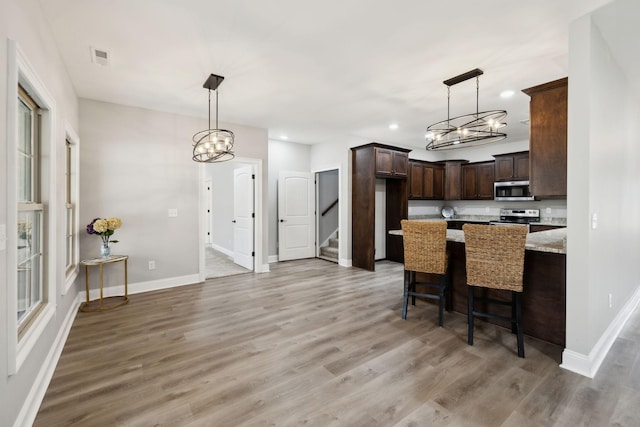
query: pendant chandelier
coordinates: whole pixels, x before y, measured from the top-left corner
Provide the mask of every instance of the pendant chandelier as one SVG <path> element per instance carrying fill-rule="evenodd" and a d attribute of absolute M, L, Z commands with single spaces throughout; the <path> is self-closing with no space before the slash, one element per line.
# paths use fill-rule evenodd
<path fill-rule="evenodd" d="M 197 162 L 209 163 L 218 162 L 222 162 L 233 159 L 235 155 L 233 151 L 234 139 L 234 133 L 228 130 L 218 129 L 218 87 L 225 77 L 211 74 L 202 87 L 209 89 L 208 129 L 197 133 L 193 137 L 193 160 Z M 211 90 L 215 91 L 216 102 L 215 121 L 215 128 L 211 129 Z"/>
<path fill-rule="evenodd" d="M 483 70 L 475 69 L 444 81 L 443 83 L 448 86 L 447 91 L 447 119 L 428 126 L 426 137 L 426 150 L 441 150 L 480 145 L 501 140 L 508 136 L 501 129 L 506 126 L 505 119 L 508 113 L 504 110 L 495 110 L 479 112 L 479 76 L 483 74 Z M 476 77 L 476 112 L 456 117 L 450 118 L 450 94 L 451 86 Z"/>

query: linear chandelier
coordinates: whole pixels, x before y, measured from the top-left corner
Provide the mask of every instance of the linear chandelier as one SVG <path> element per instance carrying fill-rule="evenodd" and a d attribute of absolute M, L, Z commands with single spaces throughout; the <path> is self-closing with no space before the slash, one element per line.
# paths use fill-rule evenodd
<path fill-rule="evenodd" d="M 426 136 L 426 150 L 441 150 L 480 145 L 501 140 L 508 136 L 501 129 L 506 126 L 505 119 L 508 113 L 504 110 L 495 110 L 479 112 L 479 76 L 483 74 L 482 70 L 476 68 L 470 71 L 444 81 L 443 83 L 448 86 L 447 91 L 447 119 L 428 126 Z M 451 86 L 476 77 L 476 112 L 468 114 L 450 118 L 450 94 Z"/>
<path fill-rule="evenodd" d="M 218 87 L 225 77 L 211 74 L 205 82 L 203 87 L 209 89 L 208 129 L 197 133 L 193 136 L 193 160 L 197 162 L 209 163 L 218 162 L 222 162 L 233 159 L 235 155 L 233 151 L 234 141 L 234 132 L 227 130 L 218 128 Z M 215 128 L 211 128 L 211 90 L 215 91 L 216 100 L 215 123 Z"/>

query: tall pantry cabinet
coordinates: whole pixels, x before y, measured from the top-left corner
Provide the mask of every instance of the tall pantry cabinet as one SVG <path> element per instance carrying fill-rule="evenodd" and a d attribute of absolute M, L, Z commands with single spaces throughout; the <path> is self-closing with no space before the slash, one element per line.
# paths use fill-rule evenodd
<path fill-rule="evenodd" d="M 386 204 L 385 208 L 386 216 L 385 230 L 386 258 L 398 262 L 403 262 L 403 254 L 402 237 L 389 235 L 387 231 L 401 228 L 400 221 L 407 218 L 408 212 L 407 182 L 408 170 L 408 154 L 411 150 L 404 149 L 377 143 L 373 143 L 351 148 L 352 154 L 352 266 L 375 271 L 375 195 L 376 179 L 386 179 Z"/>

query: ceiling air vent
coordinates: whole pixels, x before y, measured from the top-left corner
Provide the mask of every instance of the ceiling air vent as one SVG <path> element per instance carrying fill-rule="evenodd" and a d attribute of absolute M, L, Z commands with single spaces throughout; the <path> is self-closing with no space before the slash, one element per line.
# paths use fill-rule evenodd
<path fill-rule="evenodd" d="M 91 47 L 91 58 L 93 63 L 98 64 L 104 66 L 108 66 L 110 62 L 110 54 L 108 51 Z"/>

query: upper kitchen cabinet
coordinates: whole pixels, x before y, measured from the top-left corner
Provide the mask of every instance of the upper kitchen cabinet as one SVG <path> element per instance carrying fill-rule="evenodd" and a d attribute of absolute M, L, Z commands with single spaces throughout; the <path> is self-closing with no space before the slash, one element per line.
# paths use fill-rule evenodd
<path fill-rule="evenodd" d="M 529 151 L 513 153 L 494 155 L 495 161 L 494 174 L 495 172 L 495 181 L 514 181 L 529 180 Z"/>
<path fill-rule="evenodd" d="M 568 78 L 558 80 L 523 90 L 524 93 L 530 96 L 530 125 L 529 176 L 531 193 L 538 198 L 566 198 L 567 192 L 567 112 Z"/>
<path fill-rule="evenodd" d="M 490 200 L 494 198 L 493 190 L 494 178 L 494 161 L 473 163 L 462 165 L 462 198 L 466 200 L 473 200 L 477 199 L 484 200 Z"/>
<path fill-rule="evenodd" d="M 449 160 L 445 162 L 444 179 L 444 200 L 462 200 L 462 165 L 469 162 L 466 160 Z"/>
<path fill-rule="evenodd" d="M 409 160 L 409 199 L 429 199 L 442 200 L 444 196 L 444 167 L 442 164 L 413 160 Z"/>
<path fill-rule="evenodd" d="M 373 147 L 375 153 L 376 165 L 376 176 L 382 178 L 407 178 L 408 164 L 408 151 L 394 147 L 378 145 Z"/>

